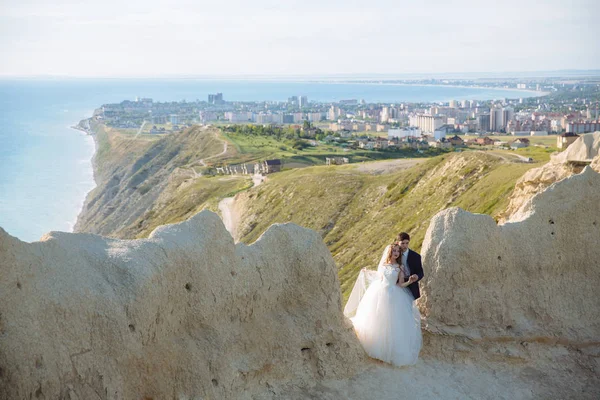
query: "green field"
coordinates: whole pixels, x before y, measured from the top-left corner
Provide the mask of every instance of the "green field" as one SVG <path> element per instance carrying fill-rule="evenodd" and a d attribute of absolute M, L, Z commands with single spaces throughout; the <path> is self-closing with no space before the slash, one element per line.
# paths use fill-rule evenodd
<path fill-rule="evenodd" d="M 243 242 L 252 243 L 270 226 L 275 223 L 292 222 L 315 230 L 320 233 L 336 261 L 344 296 L 348 296 L 352 284 L 361 268 L 375 266 L 383 248 L 399 231 L 409 231 L 412 237 L 411 248 L 420 250 L 431 217 L 445 208 L 457 206 L 475 213 L 486 213 L 498 219 L 506 207 L 516 181 L 528 170 L 542 163 L 513 163 L 484 152 L 468 152 L 447 154 L 432 158 L 408 169 L 374 176 L 368 173 L 362 173 L 353 165 L 328 168 L 320 166 L 293 170 L 271 175 L 266 183 L 258 187 L 250 189 L 241 196 L 245 211 L 241 217 L 242 225 L 239 230 Z"/>
<path fill-rule="evenodd" d="M 429 157 L 441 154 L 445 151 L 434 149 L 421 153 L 411 149 L 392 151 L 386 151 L 355 149 L 345 148 L 331 144 L 324 144 L 320 143 L 316 146 L 308 146 L 302 149 L 293 149 L 294 141 L 282 139 L 278 141 L 275 137 L 227 133 L 222 133 L 223 137 L 236 148 L 237 154 L 229 156 L 221 161 L 230 164 L 235 164 L 270 159 L 283 159 L 284 165 L 324 165 L 326 157 L 347 157 L 351 163 L 387 159 L 422 157 Z"/>
<path fill-rule="evenodd" d="M 529 139 L 532 146 L 536 144 L 556 148 L 557 135 L 539 136 L 523 136 L 501 135 L 494 135 L 489 137 L 495 140 L 500 140 L 506 142 L 510 142 L 515 140 L 519 138 L 525 138 Z M 472 138 L 475 136 L 466 136 L 466 135 L 462 138 Z"/>

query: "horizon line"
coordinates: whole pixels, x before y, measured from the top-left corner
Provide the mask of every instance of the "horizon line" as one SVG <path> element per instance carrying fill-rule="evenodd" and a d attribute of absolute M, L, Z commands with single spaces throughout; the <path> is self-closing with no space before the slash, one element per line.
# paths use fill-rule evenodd
<path fill-rule="evenodd" d="M 270 80 L 281 79 L 341 79 L 345 78 L 364 79 L 401 79 L 409 77 L 413 79 L 439 79 L 460 77 L 464 79 L 469 78 L 499 78 L 504 77 L 508 78 L 565 77 L 574 77 L 572 76 L 547 76 L 549 74 L 557 74 L 564 73 L 577 74 L 577 77 L 600 77 L 600 69 L 559 69 L 556 70 L 502 71 L 462 72 L 421 72 L 387 73 L 370 72 L 354 73 L 291 73 L 235 74 L 171 74 L 127 75 L 79 75 L 57 74 L 34 74 L 28 75 L 6 74 L 0 74 L 0 79 L 266 79 Z M 517 74 L 527 76 L 513 76 Z M 537 76 L 541 74 L 546 76 Z"/>

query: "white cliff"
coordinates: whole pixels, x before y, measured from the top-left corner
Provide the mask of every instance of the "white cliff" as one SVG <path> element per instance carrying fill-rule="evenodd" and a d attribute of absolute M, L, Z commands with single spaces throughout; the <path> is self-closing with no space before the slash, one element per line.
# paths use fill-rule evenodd
<path fill-rule="evenodd" d="M 297 386 L 312 384 L 320 379 L 348 377 L 355 372 L 364 355 L 348 323 L 340 313 L 341 299 L 334 262 L 317 233 L 294 225 L 275 225 L 253 245 L 234 244 L 218 216 L 210 212 L 202 212 L 184 223 L 160 227 L 147 239 L 130 241 L 111 239 L 90 234 L 50 233 L 39 242 L 24 243 L 0 230 L 0 331 L 0 399 L 44 398 L 89 399 L 248 398 L 257 393 L 277 393 L 278 388 L 290 380 Z"/>

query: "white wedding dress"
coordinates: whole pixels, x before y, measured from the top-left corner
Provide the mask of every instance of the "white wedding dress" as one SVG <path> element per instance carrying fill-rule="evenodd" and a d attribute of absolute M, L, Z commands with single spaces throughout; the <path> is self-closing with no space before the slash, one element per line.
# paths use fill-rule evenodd
<path fill-rule="evenodd" d="M 360 273 L 344 311 L 345 315 L 351 319 L 358 337 L 365 350 L 369 356 L 397 366 L 411 365 L 416 363 L 422 344 L 420 313 L 416 306 L 410 290 L 396 285 L 398 278 L 403 282 L 403 276 L 401 268 L 396 264 L 386 264 L 385 260 L 387 253 L 387 248 L 377 271 L 364 270 Z"/>

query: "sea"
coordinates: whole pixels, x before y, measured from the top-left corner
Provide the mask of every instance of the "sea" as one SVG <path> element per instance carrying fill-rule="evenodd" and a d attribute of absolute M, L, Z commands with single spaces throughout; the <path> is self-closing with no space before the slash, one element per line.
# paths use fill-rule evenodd
<path fill-rule="evenodd" d="M 48 231 L 72 231 L 87 193 L 95 187 L 91 162 L 94 151 L 94 140 L 88 135 L 71 127 L 81 120 L 92 116 L 93 110 L 104 104 L 143 97 L 162 102 L 206 100 L 209 93 L 221 92 L 225 101 L 284 101 L 295 95 L 307 96 L 309 101 L 331 102 L 347 99 L 363 99 L 368 102 L 396 103 L 409 102 L 446 102 L 452 99 L 485 100 L 537 96 L 539 92 L 443 86 L 395 85 L 378 83 L 254 80 L 175 79 L 1 79 L 0 84 L 0 228 L 26 242 L 38 241 Z"/>

